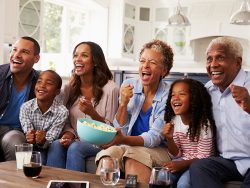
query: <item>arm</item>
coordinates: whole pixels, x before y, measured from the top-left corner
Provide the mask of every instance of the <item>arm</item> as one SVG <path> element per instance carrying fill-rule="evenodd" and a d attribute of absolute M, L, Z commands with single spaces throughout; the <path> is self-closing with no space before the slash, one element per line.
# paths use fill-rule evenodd
<path fill-rule="evenodd" d="M 46 133 L 46 140 L 50 143 L 55 140 L 58 139 L 62 131 L 69 114 L 68 110 L 63 106 L 60 106 L 56 115 L 53 122 L 49 128 Z"/>
<path fill-rule="evenodd" d="M 90 116 L 93 119 L 98 121 L 105 122 L 105 118 L 100 116 L 95 109 L 91 101 L 83 97 L 79 100 L 79 103 L 78 103 L 80 111 L 81 111 L 86 114 Z"/>
<path fill-rule="evenodd" d="M 190 164 L 191 165 L 193 161 L 197 160 L 197 158 L 195 158 L 190 160 L 172 161 L 168 162 L 163 165 L 166 169 L 172 173 L 173 173 L 185 170 L 185 169 L 189 168 Z"/>
<path fill-rule="evenodd" d="M 245 111 L 249 114 L 250 114 L 250 96 L 247 89 L 245 87 L 237 86 L 232 84 L 230 87 L 231 92 L 234 99 L 239 106 Z"/>
<path fill-rule="evenodd" d="M 117 128 L 116 131 L 117 129 L 117 134 L 113 140 L 109 143 L 105 145 L 102 145 L 102 148 L 107 148 L 111 146 L 116 145 L 124 144 L 132 146 L 144 146 L 144 141 L 142 137 L 140 136 L 124 136 L 121 132 L 121 130 Z"/>
<path fill-rule="evenodd" d="M 103 100 L 101 104 L 101 108 L 106 110 L 101 114 L 104 114 L 105 122 L 109 124 L 112 124 L 114 119 L 114 117 L 116 113 L 118 108 L 119 94 L 119 88 L 113 81 L 109 81 L 104 87 L 103 89 L 104 95 L 103 93 L 102 100 Z"/>
<path fill-rule="evenodd" d="M 33 114 L 31 110 L 32 109 L 29 104 L 31 103 L 29 102 L 24 103 L 22 106 L 21 105 L 19 117 L 22 128 L 25 134 L 30 130 L 33 130 L 34 128 L 32 122 L 32 118 L 31 118 Z"/>
<path fill-rule="evenodd" d="M 120 91 L 120 102 L 116 116 L 116 119 L 120 126 L 124 126 L 127 121 L 128 117 L 127 108 L 128 102 L 129 104 L 130 99 L 133 95 L 133 85 L 129 85 L 131 84 L 127 85 L 122 85 Z"/>
<path fill-rule="evenodd" d="M 214 151 L 212 150 L 214 150 L 213 143 L 213 136 L 210 128 L 208 128 L 207 133 L 206 133 L 204 129 L 201 129 L 201 131 L 200 135 L 201 135 L 198 142 L 197 154 L 196 158 L 202 159 L 200 158 L 206 158 L 212 155 Z"/>
<path fill-rule="evenodd" d="M 177 156 L 179 152 L 179 149 L 175 142 L 173 138 L 174 130 L 174 124 L 172 123 L 166 123 L 163 128 L 162 133 L 164 134 L 165 138 L 167 141 L 167 145 L 169 153 L 173 155 L 173 156 Z"/>

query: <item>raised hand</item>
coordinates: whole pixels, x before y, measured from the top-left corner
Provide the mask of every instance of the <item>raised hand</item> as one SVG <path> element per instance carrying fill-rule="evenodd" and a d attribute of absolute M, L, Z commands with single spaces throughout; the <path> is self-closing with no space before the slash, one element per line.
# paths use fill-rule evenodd
<path fill-rule="evenodd" d="M 120 93 L 120 97 L 121 95 L 120 100 L 120 105 L 125 106 L 128 104 L 130 99 L 133 95 L 133 90 L 134 86 L 132 85 L 123 85 L 122 87 L 121 85 Z"/>
<path fill-rule="evenodd" d="M 173 138 L 174 128 L 174 124 L 169 122 L 170 123 L 167 123 L 163 126 L 162 133 L 165 137 L 166 140 L 171 139 Z"/>
<path fill-rule="evenodd" d="M 231 84 L 233 85 L 230 85 L 230 89 L 233 97 L 238 105 L 245 111 L 250 114 L 250 97 L 247 89 L 244 87 L 239 86 L 235 85 Z"/>
<path fill-rule="evenodd" d="M 79 109 L 84 113 L 90 115 L 92 118 L 92 116 L 95 112 L 94 106 L 92 104 L 91 100 L 88 99 L 84 97 L 81 97 L 78 104 L 79 105 Z"/>

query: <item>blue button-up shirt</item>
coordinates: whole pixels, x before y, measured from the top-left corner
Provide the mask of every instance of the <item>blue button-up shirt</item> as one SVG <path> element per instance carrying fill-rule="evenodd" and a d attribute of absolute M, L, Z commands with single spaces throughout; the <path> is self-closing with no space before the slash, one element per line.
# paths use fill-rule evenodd
<path fill-rule="evenodd" d="M 149 131 L 145 132 L 140 135 L 144 140 L 144 146 L 147 147 L 152 147 L 159 146 L 162 142 L 164 139 L 164 137 L 161 132 L 162 132 L 162 128 L 164 124 L 164 119 L 165 107 L 168 94 L 169 90 L 169 85 L 162 81 L 159 84 L 158 89 L 153 100 L 152 105 L 152 112 L 150 116 L 149 123 L 150 128 Z M 125 125 L 121 127 L 117 121 L 115 117 L 113 123 L 115 127 L 121 128 L 122 133 L 125 135 L 131 135 L 132 129 L 133 126 L 142 108 L 145 98 L 145 96 L 143 92 L 143 87 L 141 82 L 140 79 L 136 78 L 132 78 L 124 81 L 123 84 L 127 85 L 130 84 L 134 86 L 133 92 L 133 96 L 130 100 L 127 107 L 128 119 Z"/>
<path fill-rule="evenodd" d="M 213 111 L 217 129 L 217 140 L 218 148 L 220 155 L 224 158 L 234 160 L 238 170 L 243 176 L 250 167 L 250 115 L 246 112 L 237 104 L 232 96 L 229 86 L 222 94 L 219 89 L 219 88 L 214 85 L 210 80 L 206 85 L 206 86 L 212 98 L 213 106 Z M 247 88 L 250 94 L 250 72 L 245 72 L 241 69 L 238 74 L 236 78 L 233 80 L 232 84 L 240 86 Z"/>

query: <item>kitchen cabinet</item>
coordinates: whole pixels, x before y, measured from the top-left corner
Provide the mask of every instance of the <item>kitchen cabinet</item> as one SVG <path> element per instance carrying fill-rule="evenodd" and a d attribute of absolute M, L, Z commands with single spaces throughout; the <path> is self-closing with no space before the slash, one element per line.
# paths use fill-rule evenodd
<path fill-rule="evenodd" d="M 13 43 L 17 40 L 18 36 L 18 29 L 19 11 L 19 0 L 3 0 L 3 4 L 4 8 L 3 11 L 4 17 L 3 15 L 2 25 L 4 33 L 3 32 L 4 38 L 4 43 L 12 44 Z"/>
<path fill-rule="evenodd" d="M 109 58 L 117 58 L 122 59 L 122 58 L 134 60 L 137 56 L 142 45 L 146 42 L 152 39 L 151 24 L 152 24 L 150 4 L 141 1 L 125 0 L 119 0 L 121 1 L 114 0 L 110 0 L 109 11 L 110 15 L 109 20 L 109 38 L 108 42 L 109 46 L 108 52 L 109 54 Z M 117 48 L 118 45 L 121 48 Z"/>
<path fill-rule="evenodd" d="M 3 28 L 4 32 L 3 35 L 4 37 L 3 42 L 8 44 L 12 44 L 21 36 L 30 36 L 40 41 L 41 25 L 42 27 L 41 21 L 42 17 L 41 15 L 41 11 L 43 0 L 3 0 L 3 7 L 5 7 L 3 10 L 3 18 L 1 21 Z"/>
<path fill-rule="evenodd" d="M 41 42 L 41 38 L 42 20 L 42 14 L 43 0 L 20 0 L 19 7 L 19 14 L 18 35 L 21 36 L 29 36 L 34 38 L 38 41 Z"/>
<path fill-rule="evenodd" d="M 42 25 L 40 20 L 42 19 L 41 12 L 43 0 L 0 0 L 0 23 L 2 27 L 0 34 L 0 64 L 7 63 L 10 49 L 13 43 L 21 36 L 30 36 L 36 39 L 40 42 L 41 37 L 40 36 L 41 27 Z"/>

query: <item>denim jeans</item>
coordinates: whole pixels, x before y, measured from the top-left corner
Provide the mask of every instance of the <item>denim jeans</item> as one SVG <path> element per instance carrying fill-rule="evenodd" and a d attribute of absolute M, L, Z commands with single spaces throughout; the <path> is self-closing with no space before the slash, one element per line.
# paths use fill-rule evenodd
<path fill-rule="evenodd" d="M 77 141 L 73 141 L 68 148 L 64 148 L 64 146 L 60 144 L 59 140 L 55 140 L 51 145 L 48 151 L 47 162 L 47 166 L 51 166 L 61 168 L 65 168 L 70 170 L 74 170 L 78 171 L 85 172 L 86 166 L 86 158 L 91 156 L 95 156 L 101 149 L 96 147 L 91 144 L 87 142 Z"/>
<path fill-rule="evenodd" d="M 179 188 L 189 188 L 193 187 L 191 185 L 190 175 L 189 170 L 185 170 L 187 171 L 178 172 L 178 173 L 171 174 L 170 179 L 171 177 L 171 182 L 173 182 L 176 187 Z"/>
<path fill-rule="evenodd" d="M 171 173 L 170 177 L 172 184 L 173 182 L 174 187 L 181 188 L 189 188 L 193 187 L 191 186 L 191 182 L 189 170 L 188 168 L 187 170 L 178 172 L 176 173 Z M 184 159 L 181 158 L 175 158 L 177 159 L 173 159 L 173 161 L 180 161 Z"/>

